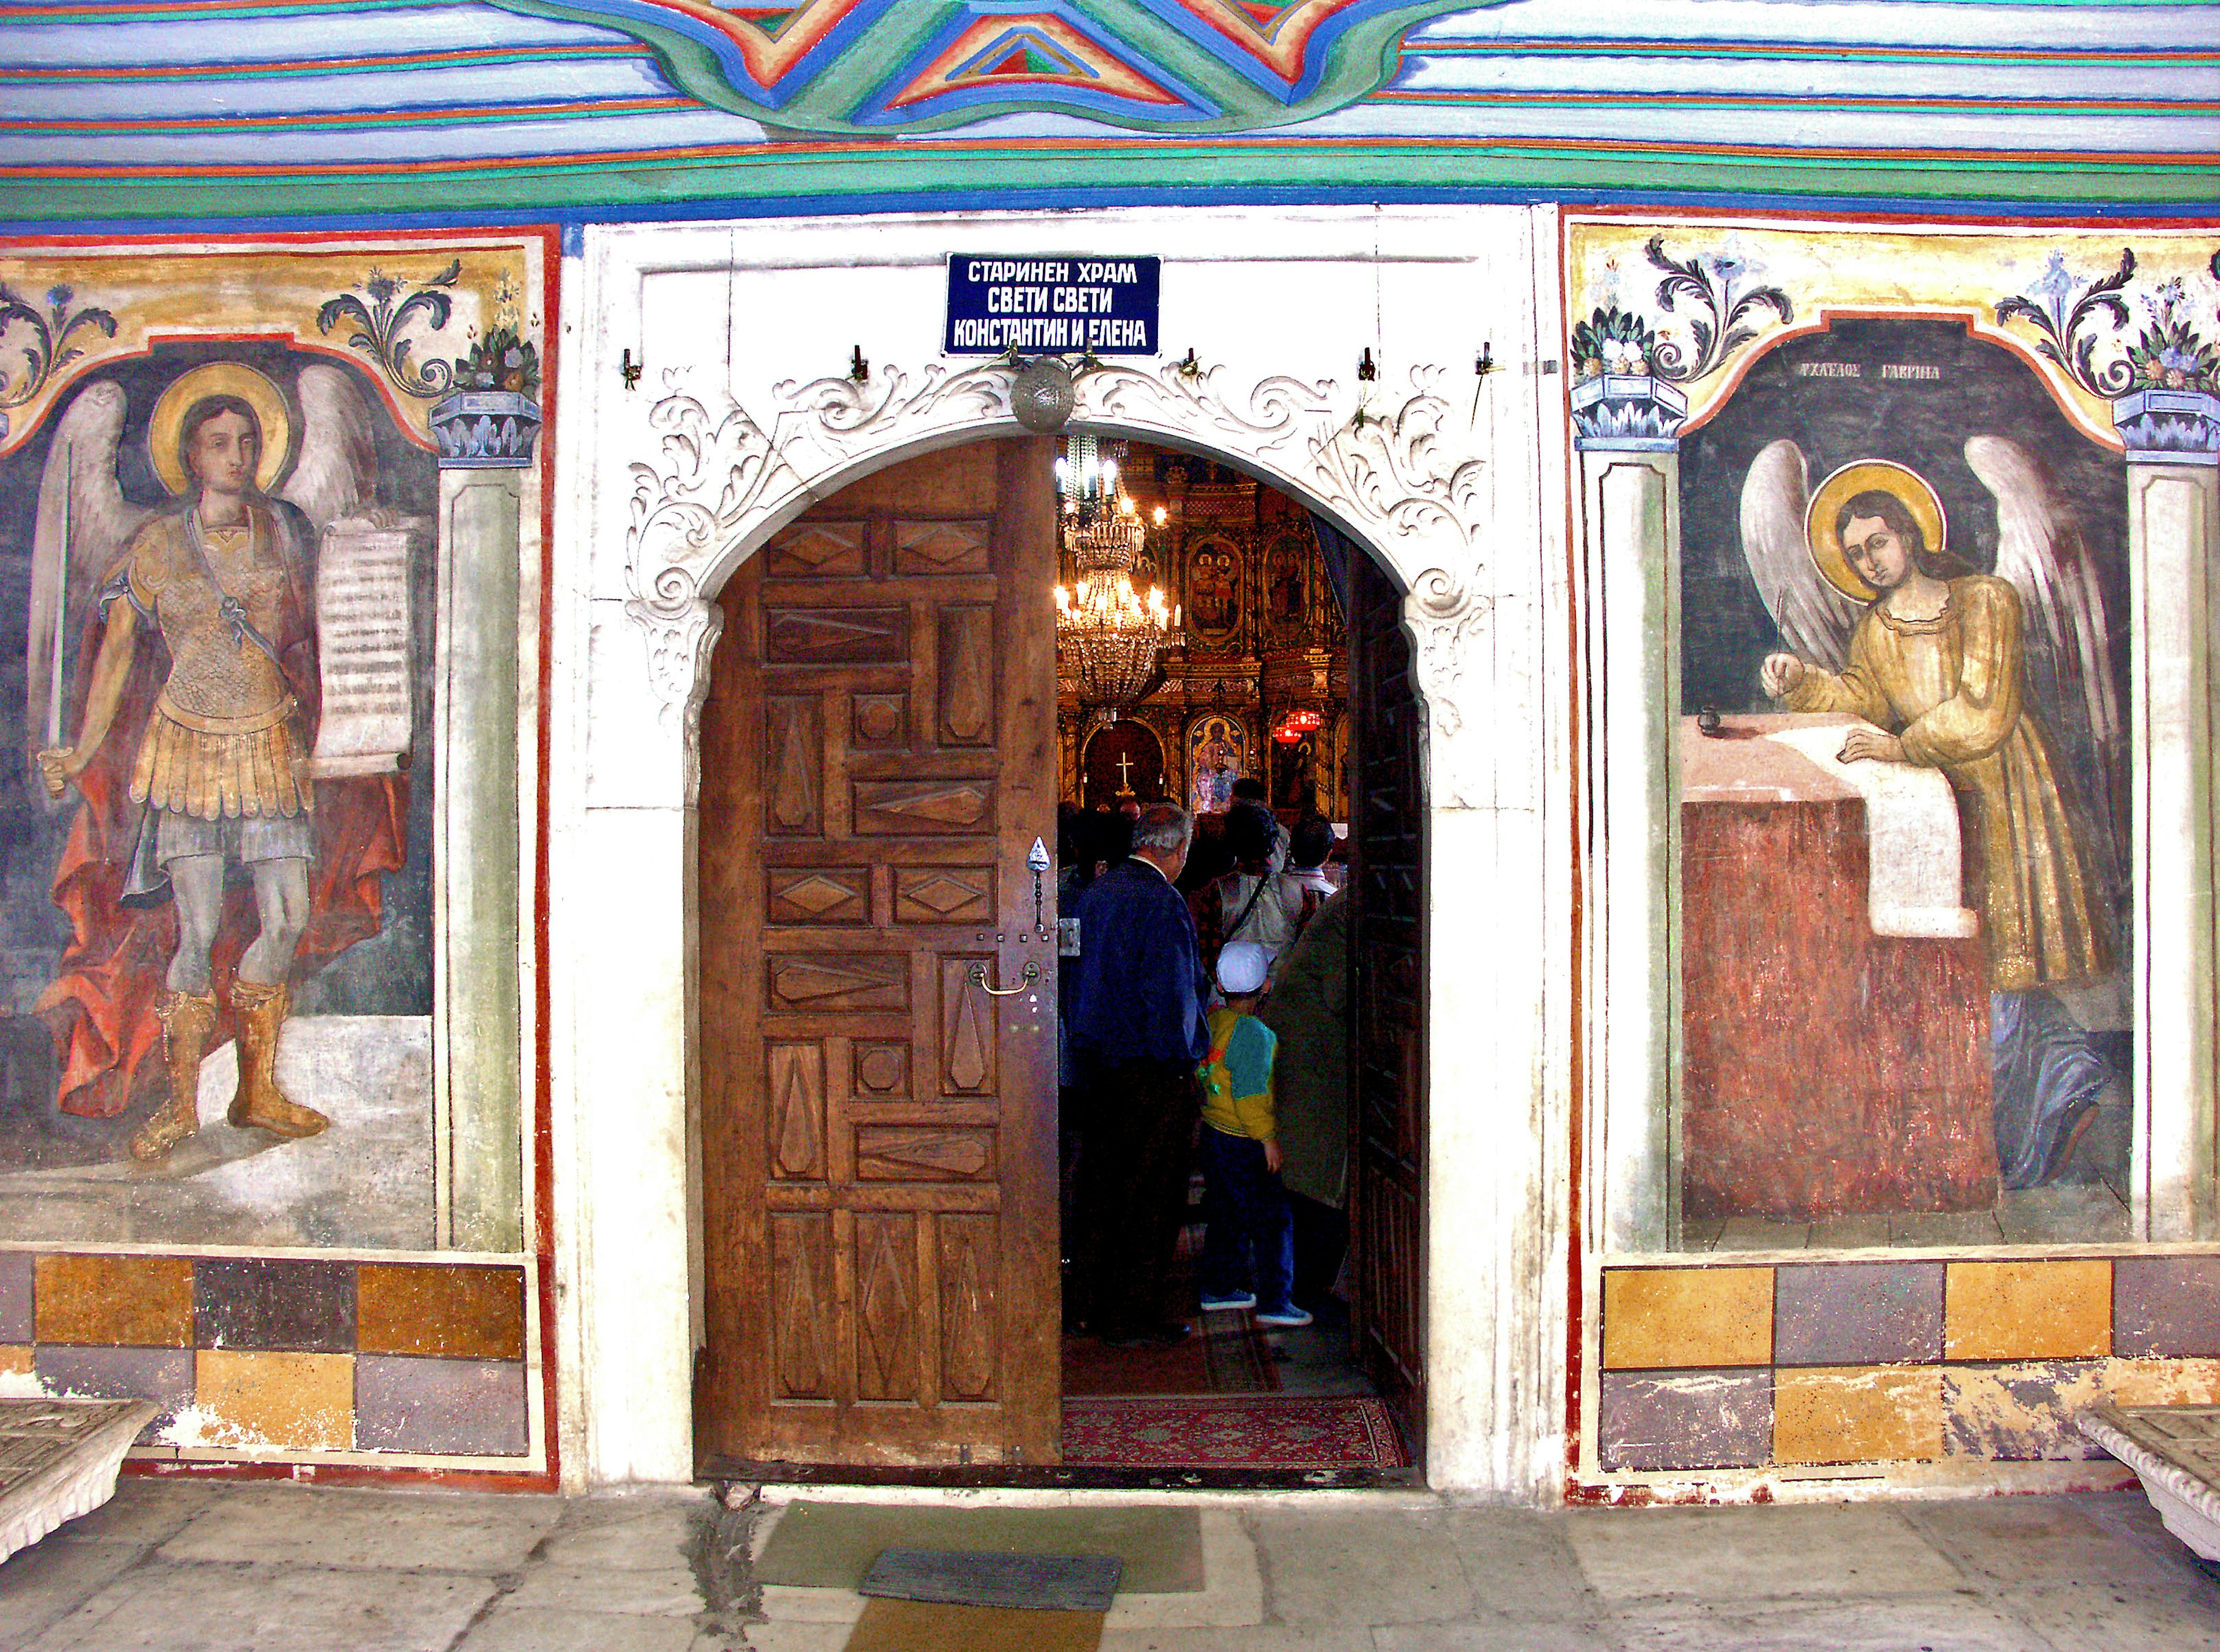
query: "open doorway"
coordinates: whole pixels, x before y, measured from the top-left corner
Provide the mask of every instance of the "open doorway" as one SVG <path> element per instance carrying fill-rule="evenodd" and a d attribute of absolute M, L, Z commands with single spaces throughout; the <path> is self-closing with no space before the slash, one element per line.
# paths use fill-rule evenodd
<path fill-rule="evenodd" d="M 708 1474 L 1110 1479 L 1174 1468 L 1233 1478 L 1286 1473 L 1267 1452 L 1227 1449 L 1222 1400 L 1283 1408 L 1329 1399 L 1367 1401 L 1373 1467 L 1323 1481 L 1361 1484 L 1420 1458 L 1423 1382 L 1424 896 L 1419 725 L 1398 588 L 1361 552 L 1285 496 L 1207 458 L 1132 443 L 1125 456 L 1149 530 L 1145 583 L 1204 582 L 1202 609 L 1115 725 L 1055 689 L 1060 438 L 1000 438 L 899 462 L 849 485 L 785 528 L 729 583 L 702 732 L 699 895 L 705 1333 L 695 1396 L 698 1459 Z M 1341 1267 L 1306 1232 L 1305 1296 L 1325 1310 L 1298 1334 L 1186 1309 L 1199 1335 L 1158 1362 L 1095 1359 L 1059 1332 L 1064 1252 L 1057 1036 L 1057 870 L 1036 875 L 1035 839 L 1058 844 L 1058 805 L 1163 796 L 1210 804 L 1237 746 L 1280 823 L 1338 822 L 1324 876 L 1351 885 L 1345 1009 L 1350 1076 L 1341 1196 L 1350 1237 Z M 1202 1402 L 1187 1462 L 1132 1456 L 1130 1442 L 1180 1422 L 1174 1402 Z M 1160 1411 L 1105 1435 L 1103 1413 Z"/>
<path fill-rule="evenodd" d="M 1423 1025 L 1380 1010 L 1419 1001 L 1418 869 L 1415 718 L 1397 592 L 1363 552 L 1292 498 L 1208 457 L 1154 444 L 1076 438 L 1062 444 L 1063 580 L 1070 588 L 1082 523 L 1122 523 L 1142 613 L 1154 591 L 1176 619 L 1146 681 L 1104 687 L 1105 672 L 1082 670 L 1069 634 L 1059 643 L 1060 912 L 1071 914 L 1160 802 L 1189 810 L 1194 834 L 1175 885 L 1193 912 L 1205 968 L 1220 990 L 1240 984 L 1216 967 L 1229 943 L 1268 975 L 1257 1001 L 1237 1001 L 1274 1034 L 1273 1100 L 1237 1108 L 1211 1100 L 1182 1165 L 1188 1196 L 1163 1286 L 1145 1330 L 1101 1312 L 1105 1272 L 1144 1240 L 1136 1222 L 1106 1261 L 1088 1238 L 1088 1203 L 1106 1197 L 1090 1158 L 1091 1110 L 1118 1102 L 1089 1095 L 1086 1060 L 1064 1050 L 1062 1104 L 1066 1458 L 1138 1462 L 1185 1452 L 1196 1462 L 1266 1471 L 1321 1466 L 1305 1455 L 1323 1437 L 1379 1442 L 1375 1462 L 1413 1460 L 1424 1412 L 1418 1344 L 1417 1140 L 1406 1135 L 1423 1070 Z M 1390 1040 L 1394 1057 L 1372 1067 L 1396 1087 L 1390 1111 L 1370 1120 L 1370 1154 L 1359 1152 L 1359 1074 L 1355 957 L 1377 956 L 1363 979 L 1388 986 L 1368 1007 L 1371 1046 Z M 1260 1178 L 1265 1204 L 1230 1199 L 1213 1173 L 1266 1130 L 1276 1166 Z M 1236 1024 L 1223 1008 L 1212 1018 L 1213 1058 Z M 1369 929 L 1372 954 L 1350 946 L 1359 920 Z M 1376 1175 L 1384 1156 L 1406 1172 L 1391 1183 Z"/>

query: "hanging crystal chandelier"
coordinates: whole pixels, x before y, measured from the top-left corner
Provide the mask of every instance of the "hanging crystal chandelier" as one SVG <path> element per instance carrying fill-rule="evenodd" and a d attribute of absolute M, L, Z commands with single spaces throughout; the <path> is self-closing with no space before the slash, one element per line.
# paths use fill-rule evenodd
<path fill-rule="evenodd" d="M 1176 617 L 1159 588 L 1151 586 L 1144 595 L 1135 589 L 1131 574 L 1144 544 L 1144 529 L 1133 502 L 1119 484 L 1115 460 L 1098 459 L 1093 438 L 1075 437 L 1059 470 L 1064 551 L 1073 571 L 1072 584 L 1055 588 L 1058 649 L 1075 672 L 1080 700 L 1111 720 L 1138 700 L 1154 672 L 1158 650 L 1170 640 Z"/>

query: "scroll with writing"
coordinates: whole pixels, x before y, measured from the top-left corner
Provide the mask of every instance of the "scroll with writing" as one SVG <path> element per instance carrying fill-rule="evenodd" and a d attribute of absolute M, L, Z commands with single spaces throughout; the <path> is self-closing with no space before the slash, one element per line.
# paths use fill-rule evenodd
<path fill-rule="evenodd" d="M 413 666 L 410 602 L 412 553 L 425 541 L 427 524 L 421 517 L 382 522 L 348 518 L 332 522 L 322 534 L 315 594 L 322 706 L 309 768 L 320 778 L 397 772 L 412 741 Z"/>

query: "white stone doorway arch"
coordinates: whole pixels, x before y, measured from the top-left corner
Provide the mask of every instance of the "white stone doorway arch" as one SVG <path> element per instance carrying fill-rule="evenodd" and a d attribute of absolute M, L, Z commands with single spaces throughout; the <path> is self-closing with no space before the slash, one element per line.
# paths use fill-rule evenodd
<path fill-rule="evenodd" d="M 1283 490 L 1363 544 L 1402 587 L 1425 703 L 1431 917 L 1430 1117 L 1428 1482 L 1531 1501 L 1562 1477 L 1565 1085 L 1550 1054 L 1568 1050 L 1573 904 L 1570 827 L 1545 776 L 1566 766 L 1571 696 L 1544 655 L 1564 599 L 1562 385 L 1539 365 L 1556 355 L 1554 216 L 1508 208 L 1401 213 L 1355 208 L 1302 216 L 1216 212 L 820 221 L 590 231 L 569 274 L 579 322 L 564 325 L 564 517 L 558 523 L 551 982 L 559 1358 L 566 1479 L 577 1483 L 684 1480 L 691 1474 L 690 1369 L 702 1299 L 689 1203 L 698 1076 L 691 981 L 696 725 L 720 617 L 713 594 L 783 524 L 853 479 L 908 455 L 1016 430 L 1009 365 L 953 362 L 894 346 L 938 334 L 944 256 L 951 250 L 1159 252 L 1166 258 L 1165 334 L 1183 327 L 1217 348 L 1081 373 L 1071 428 L 1207 452 Z M 1362 306 L 1290 296 L 1301 285 L 1362 295 Z M 1481 342 L 1507 367 L 1494 380 L 1472 370 Z M 869 371 L 840 376 L 851 334 Z M 791 302 L 775 329 L 758 324 L 775 297 Z M 1197 278 L 1176 279 L 1184 246 Z"/>

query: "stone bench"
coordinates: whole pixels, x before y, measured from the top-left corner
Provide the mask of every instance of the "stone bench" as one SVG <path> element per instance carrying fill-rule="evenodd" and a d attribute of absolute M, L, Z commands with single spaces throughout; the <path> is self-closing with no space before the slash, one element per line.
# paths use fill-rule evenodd
<path fill-rule="evenodd" d="M 2220 1405 L 2175 1405 L 2133 1407 L 2095 1406 L 2076 1415 L 2079 1431 L 2136 1472 L 2148 1498 L 2169 1530 L 2206 1561 L 2220 1561 Z"/>
<path fill-rule="evenodd" d="M 0 1399 L 0 1561 L 33 1543 L 65 1522 L 91 1512 L 113 1497 L 122 1459 L 138 1436 L 159 1414 L 160 1407 L 149 1401 L 122 1400 Z"/>

